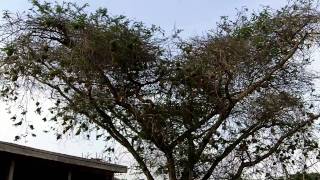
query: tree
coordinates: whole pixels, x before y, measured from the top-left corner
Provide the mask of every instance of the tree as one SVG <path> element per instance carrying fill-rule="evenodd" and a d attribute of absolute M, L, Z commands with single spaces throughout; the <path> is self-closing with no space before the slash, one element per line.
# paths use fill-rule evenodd
<path fill-rule="evenodd" d="M 87 13 L 84 6 L 78 6 L 72 3 L 55 4 L 43 3 L 33 0 L 33 7 L 28 13 L 15 15 L 5 11 L 1 28 L 2 45 L 1 62 L 2 97 L 7 100 L 16 100 L 22 90 L 37 92 L 40 88 L 49 91 L 56 102 L 51 111 L 54 117 L 50 119 L 65 127 L 62 133 L 72 132 L 76 134 L 91 131 L 93 126 L 106 132 L 98 137 L 113 138 L 129 151 L 137 162 L 141 170 L 149 180 L 154 179 L 158 173 L 172 180 L 179 179 L 236 179 L 252 171 L 256 174 L 272 176 L 268 169 L 283 169 L 283 174 L 287 173 L 287 167 L 294 165 L 298 169 L 306 163 L 300 163 L 296 158 L 315 156 L 319 149 L 316 140 L 316 121 L 320 116 L 317 112 L 317 95 L 313 84 L 317 76 L 306 69 L 311 62 L 312 52 L 317 48 L 320 20 L 319 12 L 315 3 L 307 1 L 296 1 L 278 11 L 267 8 L 258 13 L 249 14 L 246 10 L 240 12 L 234 21 L 224 17 L 215 30 L 202 37 L 197 37 L 186 40 L 166 38 L 158 27 L 147 28 L 143 23 L 131 21 L 122 16 L 109 16 L 106 9 L 99 9 L 94 13 Z M 36 102 L 37 111 L 41 112 L 41 102 Z M 167 44 L 174 45 L 171 50 L 167 48 Z"/>
<path fill-rule="evenodd" d="M 296 174 L 290 175 L 290 177 L 288 178 L 277 178 L 280 180 L 290 179 L 291 180 L 298 180 L 302 179 L 307 180 L 316 180 L 320 178 L 320 174 L 318 173 L 312 173 L 304 174 L 298 173 Z"/>

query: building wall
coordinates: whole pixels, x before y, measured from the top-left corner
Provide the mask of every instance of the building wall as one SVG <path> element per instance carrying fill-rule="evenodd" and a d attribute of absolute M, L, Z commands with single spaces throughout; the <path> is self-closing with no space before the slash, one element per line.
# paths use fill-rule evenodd
<path fill-rule="evenodd" d="M 0 156 L 0 180 L 7 180 L 7 176 L 9 171 L 10 164 L 10 161 L 6 158 L 1 158 Z"/>
<path fill-rule="evenodd" d="M 0 180 L 8 180 L 9 168 L 12 160 L 16 161 L 15 162 L 15 166 L 14 171 L 13 180 L 68 180 L 69 173 L 71 172 L 71 180 L 113 180 L 113 172 L 107 172 L 100 170 L 92 169 L 83 167 L 60 163 L 58 162 L 39 159 L 28 157 L 20 156 L 16 156 L 12 154 L 8 154 L 0 153 Z"/>

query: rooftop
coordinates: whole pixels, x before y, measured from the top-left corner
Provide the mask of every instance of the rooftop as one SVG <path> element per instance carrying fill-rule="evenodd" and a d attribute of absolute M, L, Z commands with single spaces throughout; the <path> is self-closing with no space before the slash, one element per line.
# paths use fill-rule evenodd
<path fill-rule="evenodd" d="M 3 152 L 17 155 L 30 157 L 47 160 L 59 162 L 67 164 L 85 167 L 97 169 L 101 170 L 110 171 L 116 173 L 126 173 L 127 171 L 127 167 L 125 166 L 108 163 L 101 161 L 99 161 L 92 159 L 81 158 L 79 157 L 52 152 L 38 149 L 20 145 L 15 144 L 6 142 L 1 142 L 0 140 L 0 152 Z"/>

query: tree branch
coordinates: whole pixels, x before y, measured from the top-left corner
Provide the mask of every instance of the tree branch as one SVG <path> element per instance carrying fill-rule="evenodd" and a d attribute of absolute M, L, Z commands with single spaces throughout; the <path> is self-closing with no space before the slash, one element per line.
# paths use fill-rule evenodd
<path fill-rule="evenodd" d="M 300 45 L 305 41 L 309 34 L 305 34 L 301 39 L 301 40 L 297 42 L 289 53 L 284 57 L 282 61 L 281 61 L 268 73 L 260 80 L 256 82 L 243 91 L 235 98 L 235 102 L 238 102 L 253 92 L 258 88 L 265 82 L 269 80 L 271 78 L 273 74 L 283 67 L 293 56 L 299 48 Z"/>

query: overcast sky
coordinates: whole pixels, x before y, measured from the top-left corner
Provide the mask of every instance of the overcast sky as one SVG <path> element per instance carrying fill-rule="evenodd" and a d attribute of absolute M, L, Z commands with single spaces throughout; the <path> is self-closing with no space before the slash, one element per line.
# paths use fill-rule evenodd
<path fill-rule="evenodd" d="M 240 9 L 245 6 L 251 10 L 259 10 L 264 4 L 276 9 L 286 4 L 287 0 L 97 0 L 87 1 L 80 0 L 72 2 L 86 3 L 90 3 L 90 11 L 100 7 L 106 7 L 112 15 L 118 15 L 120 14 L 125 15 L 129 18 L 137 21 L 141 21 L 149 25 L 153 24 L 162 27 L 168 34 L 175 28 L 184 30 L 182 35 L 185 37 L 204 34 L 207 30 L 212 29 L 221 16 L 234 16 L 236 9 Z M 88 154 L 101 153 L 104 147 L 103 142 L 97 142 L 93 140 L 89 141 L 84 140 L 80 137 L 75 138 L 69 137 L 56 142 L 54 135 L 39 134 L 38 138 L 27 138 L 17 143 L 48 150 L 65 153 L 79 156 L 83 153 Z M 16 128 L 12 126 L 12 122 L 9 120 L 10 116 L 5 112 L 4 108 L 0 108 L 0 141 L 4 141 L 13 142 L 14 136 L 18 133 L 24 132 L 23 128 Z M 31 7 L 28 0 L 0 0 L 0 11 L 7 10 L 14 11 L 24 11 Z M 40 121 L 38 116 L 29 115 L 28 120 Z M 43 127 L 46 125 L 38 123 L 38 126 Z"/>

